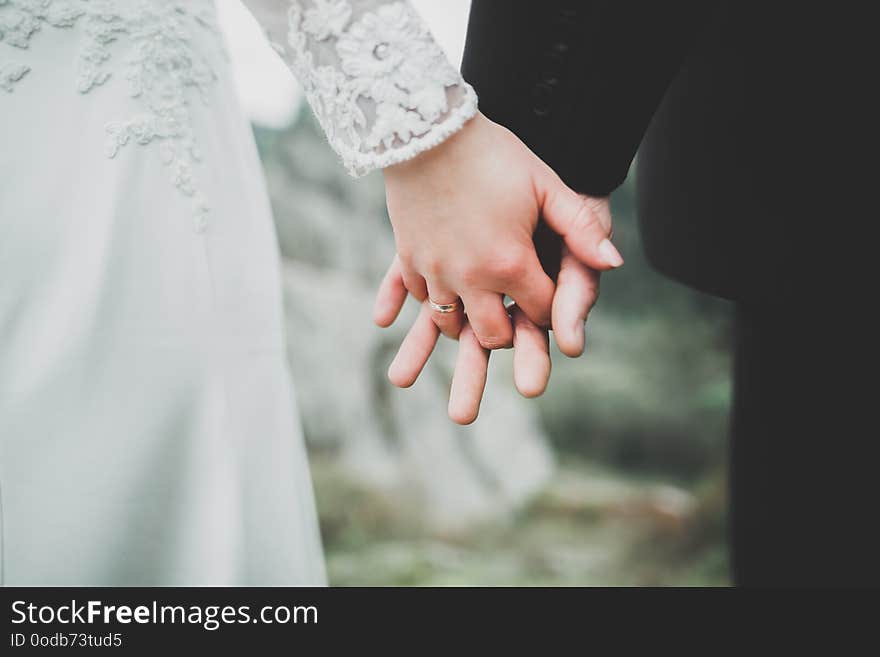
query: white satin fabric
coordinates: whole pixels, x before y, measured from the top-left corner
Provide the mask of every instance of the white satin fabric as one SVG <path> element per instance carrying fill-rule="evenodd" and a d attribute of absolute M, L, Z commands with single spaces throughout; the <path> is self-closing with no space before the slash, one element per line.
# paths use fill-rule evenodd
<path fill-rule="evenodd" d="M 322 585 L 325 573 L 309 473 L 285 358 L 278 253 L 267 195 L 252 135 L 239 109 L 223 54 L 210 30 L 194 31 L 188 41 L 215 76 L 202 90 L 185 89 L 193 139 L 201 153 L 191 164 L 196 191 L 184 193 L 159 143 L 139 143 L 133 126 L 131 137 L 111 159 L 105 146 L 114 120 L 145 115 L 144 95 L 133 96 L 120 69 L 87 93 L 76 90 L 76 69 L 84 38 L 83 27 L 45 27 L 31 37 L 27 50 L 6 50 L 31 69 L 8 92 L 0 89 L 0 510 L 2 514 L 2 580 L 10 585 Z M 132 53 L 122 37 L 108 46 L 120 63 Z"/>

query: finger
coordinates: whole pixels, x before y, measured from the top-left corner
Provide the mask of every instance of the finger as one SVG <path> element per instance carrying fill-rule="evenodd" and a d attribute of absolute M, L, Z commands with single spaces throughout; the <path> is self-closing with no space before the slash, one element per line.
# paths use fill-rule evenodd
<path fill-rule="evenodd" d="M 384 328 L 393 324 L 404 304 L 407 296 L 407 289 L 404 284 L 398 257 L 395 256 L 380 285 L 374 305 L 373 314 L 374 322 L 379 326 Z"/>
<path fill-rule="evenodd" d="M 500 293 L 479 291 L 463 298 L 467 319 L 482 346 L 488 349 L 506 348 L 512 346 L 513 332 L 509 315 L 503 303 L 503 297 Z"/>
<path fill-rule="evenodd" d="M 517 305 L 535 325 L 549 328 L 551 320 L 551 310 L 555 287 L 553 281 L 545 272 L 541 265 L 536 252 L 532 250 L 525 274 L 518 278 L 506 292 L 513 298 Z"/>
<path fill-rule="evenodd" d="M 561 262 L 556 291 L 553 302 L 552 323 L 555 339 L 561 351 L 567 356 L 578 357 L 583 353 L 585 340 L 584 332 L 587 315 L 598 299 L 600 273 L 582 264 L 568 249 L 564 247 Z"/>
<path fill-rule="evenodd" d="M 523 396 L 530 398 L 539 396 L 544 392 L 549 381 L 551 370 L 551 363 L 549 351 L 549 342 L 547 330 L 536 325 L 517 307 L 512 307 L 512 316 L 514 327 L 514 379 L 516 387 Z"/>
<path fill-rule="evenodd" d="M 598 270 L 607 270 L 623 265 L 623 259 L 610 240 L 611 231 L 610 213 L 605 211 L 606 200 L 579 195 L 564 184 L 554 172 L 547 170 L 541 182 L 542 210 L 543 218 L 553 229 L 563 237 L 567 246 L 583 263 Z"/>
<path fill-rule="evenodd" d="M 483 348 L 469 324 L 465 323 L 459 338 L 459 349 L 455 367 L 448 408 L 449 417 L 458 424 L 466 425 L 475 421 L 479 413 L 480 406 L 486 383 L 489 358 L 489 351 Z"/>
<path fill-rule="evenodd" d="M 426 283 L 424 278 L 413 269 L 407 266 L 401 260 L 400 265 L 401 274 L 406 288 L 419 302 L 424 301 L 428 296 Z"/>
<path fill-rule="evenodd" d="M 435 324 L 444 335 L 452 339 L 458 339 L 464 319 L 464 312 L 458 295 L 445 286 L 435 281 L 428 281 L 428 301 L 436 304 L 456 306 L 454 310 L 448 313 L 432 307 L 432 317 Z"/>
<path fill-rule="evenodd" d="M 427 304 L 423 304 L 422 308 L 416 320 L 406 336 L 388 370 L 388 379 L 397 387 L 409 387 L 416 381 L 434 349 L 439 336 L 439 332 L 431 316 L 431 312 Z"/>

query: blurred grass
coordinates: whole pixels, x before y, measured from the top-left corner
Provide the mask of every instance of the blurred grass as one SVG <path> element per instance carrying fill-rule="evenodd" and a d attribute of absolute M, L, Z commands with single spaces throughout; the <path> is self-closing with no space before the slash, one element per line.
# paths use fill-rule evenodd
<path fill-rule="evenodd" d="M 416 509 L 402 507 L 399 500 L 383 498 L 379 493 L 344 482 L 330 461 L 312 462 L 331 581 L 336 585 L 505 585 L 516 586 L 627 585 L 724 585 L 728 583 L 723 520 L 723 494 L 718 478 L 692 490 L 671 486 L 661 480 L 627 476 L 586 463 L 568 463 L 535 501 L 508 522 L 488 524 L 454 535 L 432 533 L 420 525 Z"/>

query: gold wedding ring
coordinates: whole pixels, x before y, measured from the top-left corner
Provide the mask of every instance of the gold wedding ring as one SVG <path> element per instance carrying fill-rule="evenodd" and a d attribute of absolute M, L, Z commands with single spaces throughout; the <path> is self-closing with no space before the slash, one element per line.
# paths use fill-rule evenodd
<path fill-rule="evenodd" d="M 428 301 L 430 306 L 433 311 L 443 314 L 453 313 L 458 310 L 459 306 L 458 300 L 451 303 L 441 304 L 435 302 L 429 298 Z"/>

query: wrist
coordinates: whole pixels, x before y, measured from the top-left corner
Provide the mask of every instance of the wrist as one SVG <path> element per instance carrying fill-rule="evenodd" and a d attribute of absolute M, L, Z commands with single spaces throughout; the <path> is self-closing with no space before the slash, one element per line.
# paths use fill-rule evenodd
<path fill-rule="evenodd" d="M 465 161 L 468 157 L 466 153 L 472 146 L 474 136 L 489 120 L 478 111 L 475 115 L 466 121 L 459 130 L 453 133 L 434 147 L 425 150 L 414 157 L 383 168 L 383 174 L 387 182 L 403 181 L 411 178 L 416 175 L 422 175 L 426 172 L 449 166 L 448 162 L 457 161 Z"/>

